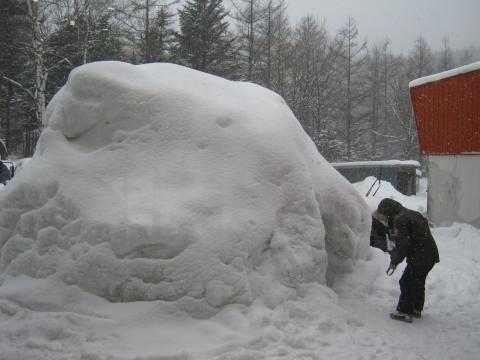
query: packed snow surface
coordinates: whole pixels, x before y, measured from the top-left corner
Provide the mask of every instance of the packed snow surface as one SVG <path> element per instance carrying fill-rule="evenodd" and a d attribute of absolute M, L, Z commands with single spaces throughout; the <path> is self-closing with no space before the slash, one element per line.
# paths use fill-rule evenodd
<path fill-rule="evenodd" d="M 17 293 L 40 291 L 32 298 L 21 295 L 23 307 L 59 311 L 66 306 L 75 306 L 78 299 L 91 297 L 97 302 L 163 301 L 195 318 L 210 317 L 229 304 L 251 305 L 256 299 L 273 308 L 284 301 L 302 296 L 311 283 L 325 284 L 339 274 L 353 270 L 356 261 L 367 259 L 371 210 L 354 188 L 323 159 L 282 98 L 273 92 L 249 83 L 233 82 L 172 64 L 152 64 L 137 66 L 116 62 L 86 64 L 72 72 L 67 83 L 56 95 L 47 108 L 45 125 L 34 158 L 0 194 L 0 269 L 7 284 L 17 284 Z M 59 299 L 53 305 L 40 294 L 57 294 Z M 95 315 L 95 307 L 79 310 L 85 316 Z"/>
<path fill-rule="evenodd" d="M 293 360 L 304 359 L 413 360 L 424 359 L 447 360 L 476 360 L 480 351 L 479 331 L 480 309 L 478 305 L 480 268 L 480 231 L 468 225 L 456 224 L 450 227 L 433 229 L 442 258 L 428 277 L 426 304 L 422 319 L 407 324 L 390 320 L 387 313 L 394 309 L 399 292 L 398 283 L 402 267 L 390 278 L 384 272 L 388 264 L 388 256 L 377 249 L 371 248 L 368 261 L 358 261 L 354 272 L 337 277 L 331 288 L 315 283 L 306 289 L 304 297 L 288 300 L 272 309 L 256 299 L 250 306 L 232 304 L 224 307 L 215 315 L 207 319 L 193 319 L 170 303 L 161 301 L 113 303 L 87 293 L 74 286 L 66 287 L 61 283 L 45 279 L 33 279 L 24 275 L 6 280 L 0 288 L 0 360 L 33 359 L 160 360 Z M 404 199 L 392 186 L 382 186 L 382 196 Z M 410 205 L 417 204 L 425 207 L 425 186 L 418 196 L 410 196 Z M 372 207 L 379 198 L 367 198 Z"/>
<path fill-rule="evenodd" d="M 383 198 L 390 198 L 399 202 L 404 206 L 410 209 L 418 211 L 426 216 L 427 210 L 427 182 L 426 178 L 421 178 L 419 182 L 419 188 L 417 192 L 417 196 L 408 196 L 401 193 L 396 190 L 391 183 L 381 180 L 379 185 L 377 177 L 369 176 L 360 182 L 353 184 L 359 193 L 365 196 L 369 191 L 371 189 L 369 196 L 365 198 L 372 211 L 376 209 Z M 376 192 L 375 196 L 372 195 Z"/>

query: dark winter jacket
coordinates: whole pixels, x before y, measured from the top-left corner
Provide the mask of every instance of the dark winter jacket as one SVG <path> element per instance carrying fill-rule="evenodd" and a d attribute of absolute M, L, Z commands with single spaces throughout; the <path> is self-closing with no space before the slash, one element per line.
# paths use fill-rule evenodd
<path fill-rule="evenodd" d="M 373 217 L 372 216 L 372 221 L 370 239 L 370 246 L 378 248 L 384 251 L 385 252 L 387 252 L 388 248 L 387 243 L 387 238 L 388 228 L 381 223 L 380 221 Z"/>
<path fill-rule="evenodd" d="M 405 257 L 408 264 L 415 265 L 432 265 L 439 262 L 439 253 L 434 239 L 431 233 L 427 219 L 418 212 L 405 208 L 395 200 L 389 199 L 383 199 L 379 205 L 377 211 L 387 217 L 391 235 L 391 240 L 395 241 L 395 247 L 391 253 L 391 263 L 397 265 L 402 262 Z"/>

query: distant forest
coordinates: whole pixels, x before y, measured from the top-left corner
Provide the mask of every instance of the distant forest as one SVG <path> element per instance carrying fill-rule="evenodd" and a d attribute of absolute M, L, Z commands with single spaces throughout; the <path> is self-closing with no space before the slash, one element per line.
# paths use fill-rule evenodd
<path fill-rule="evenodd" d="M 156 62 L 172 62 L 230 79 L 253 82 L 279 93 L 286 101 L 323 156 L 332 161 L 392 159 L 420 159 L 417 137 L 410 101 L 408 84 L 411 80 L 480 60 L 479 48 L 454 49 L 446 36 L 440 49 L 433 49 L 420 33 L 407 54 L 395 54 L 388 39 L 374 43 L 364 41 L 354 19 L 348 17 L 340 30 L 332 33 L 320 19 L 307 14 L 294 25 L 288 20 L 285 0 L 198 0 L 176 1 L 146 0 L 1 0 L 0 6 L 0 136 L 12 156 L 31 156 L 41 129 L 46 106 L 51 98 L 66 81 L 71 69 L 92 61 L 117 60 L 138 64 Z"/>

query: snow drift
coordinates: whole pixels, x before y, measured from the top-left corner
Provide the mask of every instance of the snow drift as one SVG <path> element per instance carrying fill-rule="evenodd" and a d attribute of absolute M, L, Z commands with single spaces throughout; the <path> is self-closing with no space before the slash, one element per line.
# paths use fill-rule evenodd
<path fill-rule="evenodd" d="M 229 303 L 249 304 L 258 297 L 270 307 L 301 293 L 303 284 L 312 282 L 325 283 L 328 276 L 351 269 L 356 259 L 366 259 L 368 252 L 370 213 L 367 206 L 355 189 L 322 158 L 282 98 L 273 92 L 249 83 L 233 82 L 171 64 L 150 64 L 137 66 L 116 62 L 86 64 L 72 71 L 67 83 L 48 105 L 45 127 L 33 159 L 0 194 L 0 269 L 4 280 L 17 276 L 52 280 L 113 301 L 162 300 L 172 302 L 196 317 L 209 316 Z"/>

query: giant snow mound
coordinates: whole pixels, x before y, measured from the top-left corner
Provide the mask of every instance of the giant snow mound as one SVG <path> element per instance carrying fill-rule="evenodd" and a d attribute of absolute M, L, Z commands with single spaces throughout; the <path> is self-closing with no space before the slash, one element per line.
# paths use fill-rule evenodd
<path fill-rule="evenodd" d="M 48 105 L 45 128 L 32 161 L 0 194 L 0 223 L 1 271 L 4 278 L 22 275 L 34 278 L 50 278 L 113 301 L 158 300 L 172 301 L 195 316 L 208 316 L 227 303 L 249 304 L 257 297 L 271 306 L 294 296 L 309 282 L 325 283 L 328 275 L 351 268 L 355 259 L 367 257 L 370 220 L 369 210 L 354 188 L 322 158 L 282 98 L 273 92 L 249 83 L 233 82 L 171 64 L 152 64 L 136 66 L 117 62 L 100 62 L 82 66 L 72 71 L 67 83 Z"/>

